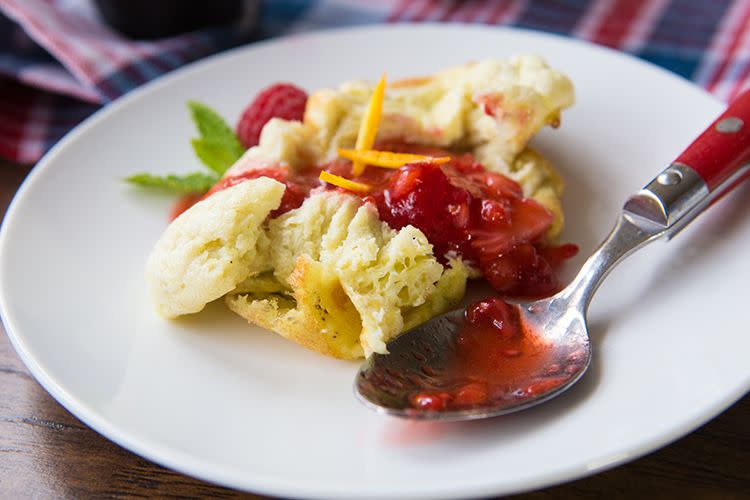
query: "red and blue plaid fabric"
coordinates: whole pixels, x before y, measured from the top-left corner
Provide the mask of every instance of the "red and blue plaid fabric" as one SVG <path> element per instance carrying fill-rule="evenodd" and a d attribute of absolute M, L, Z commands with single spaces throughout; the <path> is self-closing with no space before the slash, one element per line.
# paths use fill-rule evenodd
<path fill-rule="evenodd" d="M 750 0 L 329 0 L 264 0 L 257 30 L 241 22 L 228 26 L 203 30 L 155 41 L 136 41 L 125 39 L 100 21 L 89 0 L 0 0 L 0 156 L 22 163 L 33 163 L 69 130 L 95 110 L 140 85 L 189 62 L 225 49 L 281 34 L 363 24 L 415 22 L 451 22 L 517 26 L 579 38 L 627 52 L 688 78 L 727 101 L 750 82 Z"/>

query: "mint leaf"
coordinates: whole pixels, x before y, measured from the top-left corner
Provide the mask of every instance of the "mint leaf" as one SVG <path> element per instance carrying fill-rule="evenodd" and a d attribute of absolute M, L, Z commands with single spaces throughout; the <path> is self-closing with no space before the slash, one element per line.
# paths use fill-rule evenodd
<path fill-rule="evenodd" d="M 158 176 L 146 173 L 141 173 L 133 175 L 125 179 L 128 182 L 141 186 L 162 189 L 168 191 L 181 193 L 202 192 L 208 191 L 218 180 L 219 176 L 197 172 L 181 176 L 175 175 Z"/>
<path fill-rule="evenodd" d="M 207 167 L 220 176 L 231 166 L 236 162 L 239 157 L 233 152 L 226 148 L 224 144 L 210 140 L 201 138 L 195 138 L 190 141 L 196 155 Z"/>
<path fill-rule="evenodd" d="M 185 175 L 169 175 L 161 176 L 144 173 L 139 173 L 126 178 L 126 181 L 143 187 L 156 188 L 166 191 L 176 193 L 206 192 L 218 181 L 224 172 L 240 158 L 245 151 L 232 129 L 218 113 L 202 103 L 189 100 L 188 105 L 193 120 L 198 130 L 200 137 L 191 141 L 195 153 L 198 157 L 211 171 L 210 173 L 195 172 Z"/>
<path fill-rule="evenodd" d="M 210 168 L 220 175 L 240 157 L 245 151 L 232 129 L 218 113 L 202 103 L 195 101 L 189 101 L 188 105 L 193 120 L 200 134 L 200 145 L 196 146 L 196 140 L 193 141 L 193 146 L 199 158 Z"/>

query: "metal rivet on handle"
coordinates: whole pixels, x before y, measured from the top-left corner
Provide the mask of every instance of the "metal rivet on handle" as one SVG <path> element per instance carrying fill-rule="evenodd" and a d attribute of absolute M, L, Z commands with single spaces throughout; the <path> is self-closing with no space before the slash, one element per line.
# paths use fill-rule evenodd
<path fill-rule="evenodd" d="M 661 173 L 657 178 L 657 182 L 662 185 L 668 186 L 678 184 L 682 179 L 682 174 L 677 170 L 671 168 Z"/>
<path fill-rule="evenodd" d="M 734 117 L 728 117 L 721 120 L 717 123 L 715 127 L 718 132 L 725 133 L 735 133 L 742 129 L 744 123 L 740 118 Z"/>

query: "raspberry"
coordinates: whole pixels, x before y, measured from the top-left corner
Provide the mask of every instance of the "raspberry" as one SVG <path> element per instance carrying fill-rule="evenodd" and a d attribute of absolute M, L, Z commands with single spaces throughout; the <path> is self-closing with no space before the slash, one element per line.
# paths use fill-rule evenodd
<path fill-rule="evenodd" d="M 291 84 L 285 83 L 278 83 L 268 87 L 261 91 L 244 111 L 238 123 L 236 132 L 240 141 L 245 148 L 249 148 L 258 144 L 262 128 L 271 118 L 281 118 L 287 120 L 295 120 L 302 121 L 308 96 L 305 91 Z"/>

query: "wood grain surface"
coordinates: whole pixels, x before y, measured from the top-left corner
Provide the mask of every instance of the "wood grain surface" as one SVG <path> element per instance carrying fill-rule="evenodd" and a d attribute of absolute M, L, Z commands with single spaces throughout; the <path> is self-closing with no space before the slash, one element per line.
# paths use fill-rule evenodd
<path fill-rule="evenodd" d="M 19 359 L 4 333 L 0 334 L 0 499 L 42 498 L 105 498 L 128 497 L 193 498 L 263 498 L 215 486 L 160 467 L 123 449 L 92 431 L 53 400 L 32 377 Z M 661 450 L 634 462 L 581 480 L 513 497 L 518 499 L 609 498 L 750 499 L 750 396 L 745 396 L 727 411 L 700 429 Z M 7 205 L 29 169 L 0 161 L 0 214 L 4 215 Z"/>

